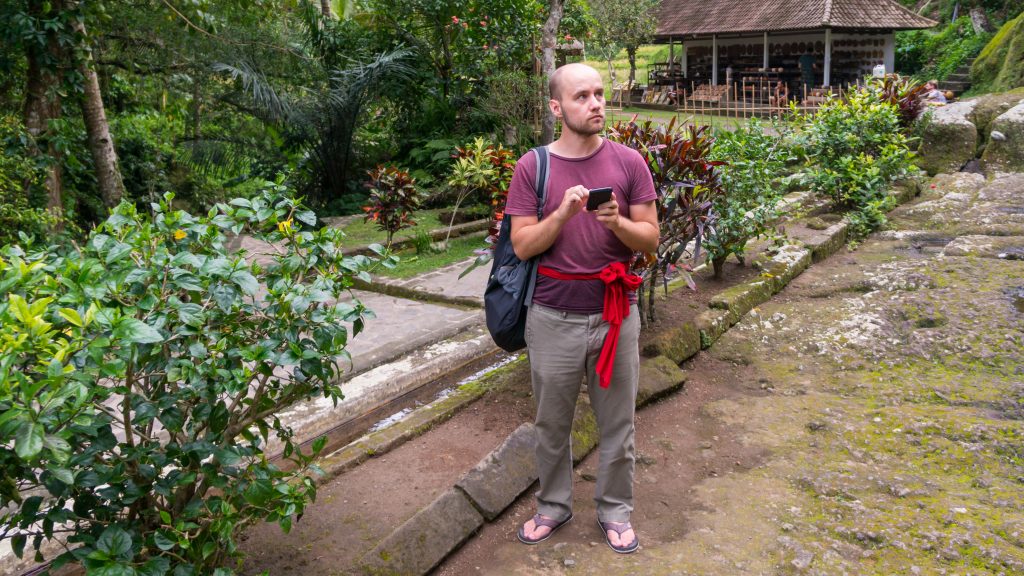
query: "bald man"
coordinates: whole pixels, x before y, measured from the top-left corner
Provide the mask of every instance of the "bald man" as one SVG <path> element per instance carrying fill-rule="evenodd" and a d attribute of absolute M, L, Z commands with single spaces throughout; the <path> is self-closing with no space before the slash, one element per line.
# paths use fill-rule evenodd
<path fill-rule="evenodd" d="M 602 138 L 605 122 L 604 90 L 599 72 L 582 64 L 570 64 L 557 69 L 549 80 L 549 108 L 562 124 L 561 136 L 549 146 L 550 170 L 543 219 L 538 221 L 535 187 L 537 156 L 529 152 L 519 160 L 510 186 L 506 211 L 511 216 L 512 246 L 521 260 L 540 255 L 537 282 L 527 318 L 526 335 L 536 407 L 538 487 L 536 513 L 517 533 L 522 542 L 537 545 L 572 518 L 572 460 L 570 431 L 582 379 L 586 377 L 588 394 L 600 429 L 600 461 L 595 493 L 598 520 L 609 547 L 621 554 L 635 551 L 640 543 L 629 521 L 633 509 L 634 415 L 639 363 L 638 339 L 640 323 L 635 302 L 639 278 L 627 271 L 633 252 L 655 252 L 659 237 L 653 181 L 645 160 L 634 150 Z M 612 187 L 612 197 L 594 210 L 586 210 L 591 188 Z"/>

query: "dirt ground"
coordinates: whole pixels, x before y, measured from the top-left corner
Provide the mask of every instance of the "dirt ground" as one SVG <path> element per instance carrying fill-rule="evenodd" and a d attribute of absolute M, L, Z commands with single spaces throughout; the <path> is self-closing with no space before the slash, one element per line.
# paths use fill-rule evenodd
<path fill-rule="evenodd" d="M 493 390 L 448 421 L 379 458 L 373 458 L 322 487 L 315 502 L 289 534 L 283 534 L 276 524 L 257 525 L 241 536 L 241 547 L 246 556 L 242 574 L 336 574 L 349 573 L 360 556 L 394 528 L 448 487 L 498 445 L 521 423 L 532 421 L 534 408 L 527 368 L 508 387 Z M 713 279 L 709 270 L 697 272 L 698 292 L 682 287 L 657 303 L 658 318 L 644 338 L 659 328 L 690 319 L 707 308 L 707 301 L 720 290 L 758 275 L 754 268 L 729 261 L 721 279 Z M 695 461 L 671 458 L 673 450 L 683 454 L 702 453 L 688 431 L 677 438 L 646 442 L 638 437 L 643 455 L 641 467 L 657 461 L 674 460 L 678 470 L 662 477 L 660 486 L 653 472 L 638 475 L 638 484 L 673 493 L 676 489 L 675 474 L 692 469 Z M 700 456 L 698 469 L 712 473 L 734 464 L 741 455 L 729 450 L 718 455 L 709 449 Z M 684 429 L 705 428 L 709 424 L 696 413 Z M 657 412 L 648 410 L 638 417 L 638 425 L 654 417 Z M 695 411 L 707 398 L 695 397 L 692 406 Z M 589 458 L 580 470 L 592 470 L 595 465 Z M 717 389 L 694 384 L 694 390 Z M 661 426 L 661 420 L 652 420 L 652 425 Z M 705 442 L 714 442 L 712 433 Z"/>

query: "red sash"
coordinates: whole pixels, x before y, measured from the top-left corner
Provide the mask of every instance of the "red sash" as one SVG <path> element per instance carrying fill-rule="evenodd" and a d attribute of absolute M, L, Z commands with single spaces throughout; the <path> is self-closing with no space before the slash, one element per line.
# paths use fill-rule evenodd
<path fill-rule="evenodd" d="M 621 325 L 630 312 L 627 290 L 636 290 L 642 282 L 641 276 L 627 273 L 626 265 L 620 262 L 613 262 L 598 273 L 590 274 L 573 274 L 565 273 L 543 266 L 538 267 L 539 274 L 558 280 L 602 280 L 605 284 L 605 292 L 602 318 L 610 324 L 596 367 L 601 387 L 606 389 L 610 384 Z"/>

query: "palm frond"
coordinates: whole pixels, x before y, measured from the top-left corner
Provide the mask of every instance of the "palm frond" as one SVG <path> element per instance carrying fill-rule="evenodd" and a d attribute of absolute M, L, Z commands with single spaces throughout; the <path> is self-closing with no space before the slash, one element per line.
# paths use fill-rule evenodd
<path fill-rule="evenodd" d="M 328 102 L 332 107 L 347 110 L 355 100 L 357 102 L 373 93 L 377 93 L 390 86 L 411 81 L 416 71 L 411 65 L 412 49 L 400 48 L 393 51 L 381 53 L 369 62 L 355 63 L 349 68 L 331 71 L 332 87 Z"/>
<path fill-rule="evenodd" d="M 217 138 L 208 138 L 199 140 L 187 140 L 180 143 L 181 153 L 177 159 L 192 170 L 206 175 L 221 177 L 236 175 L 250 171 L 250 157 L 247 152 L 251 147 L 251 142 Z"/>
<path fill-rule="evenodd" d="M 293 107 L 285 95 L 279 93 L 268 80 L 265 74 L 250 62 L 244 60 L 236 64 L 218 62 L 213 65 L 214 71 L 229 74 L 233 80 L 241 81 L 242 92 L 249 94 L 259 114 L 263 116 L 263 120 L 274 123 L 280 123 L 287 122 L 292 115 Z"/>

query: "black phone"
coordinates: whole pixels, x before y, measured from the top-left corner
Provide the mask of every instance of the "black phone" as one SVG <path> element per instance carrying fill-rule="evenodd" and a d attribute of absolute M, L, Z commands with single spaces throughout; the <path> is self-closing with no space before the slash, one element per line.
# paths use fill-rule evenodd
<path fill-rule="evenodd" d="M 600 205 L 607 202 L 611 199 L 613 189 L 610 187 L 593 188 L 589 190 L 589 195 L 586 207 L 586 211 L 596 211 Z"/>

